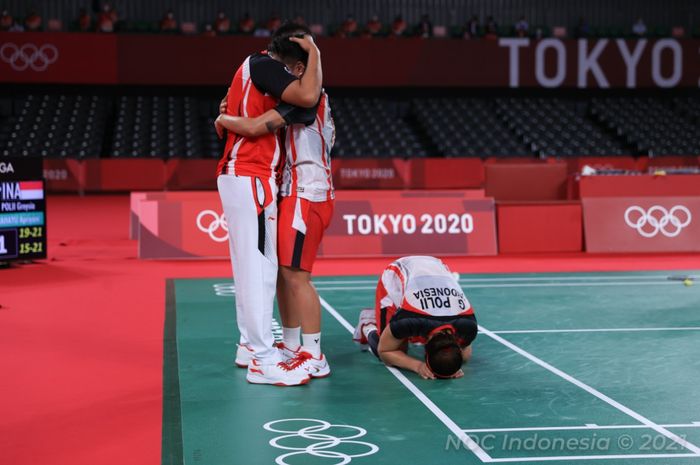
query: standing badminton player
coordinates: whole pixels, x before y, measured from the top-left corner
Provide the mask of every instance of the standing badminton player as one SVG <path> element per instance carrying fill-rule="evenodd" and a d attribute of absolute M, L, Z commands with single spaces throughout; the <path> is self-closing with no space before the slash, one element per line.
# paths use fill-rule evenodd
<path fill-rule="evenodd" d="M 281 152 L 276 134 L 271 132 L 255 139 L 229 132 L 223 157 L 219 163 L 217 183 L 224 212 L 228 222 L 230 253 L 235 279 L 237 321 L 240 333 L 240 341 L 236 358 L 249 360 L 247 378 L 250 383 L 285 385 L 305 384 L 309 378 L 307 370 L 302 367 L 289 368 L 283 361 L 272 336 L 272 316 L 278 269 L 277 252 L 277 177 Z M 256 117 L 275 107 L 280 100 L 301 107 L 314 107 L 318 101 L 321 91 L 322 75 L 319 51 L 305 26 L 290 23 L 282 26 L 274 34 L 266 52 L 256 53 L 246 58 L 235 74 L 227 94 L 227 114 L 234 116 Z M 289 72 L 287 64 L 305 60 L 308 66 L 300 80 Z M 300 32 L 305 34 L 302 38 L 294 36 Z"/>

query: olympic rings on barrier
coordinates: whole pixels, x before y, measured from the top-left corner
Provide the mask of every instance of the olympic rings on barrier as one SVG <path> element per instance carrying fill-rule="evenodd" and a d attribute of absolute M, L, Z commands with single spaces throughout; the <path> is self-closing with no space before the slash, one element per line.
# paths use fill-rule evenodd
<path fill-rule="evenodd" d="M 686 207 L 682 205 L 677 205 L 668 210 L 660 205 L 655 205 L 646 210 L 639 206 L 629 206 L 625 212 L 624 218 L 627 225 L 636 230 L 642 236 L 646 238 L 651 238 L 656 236 L 660 233 L 665 236 L 671 238 L 678 236 L 684 228 L 690 224 L 692 220 L 692 216 L 690 210 Z"/>
<path fill-rule="evenodd" d="M 212 210 L 203 210 L 198 215 L 196 219 L 197 226 L 200 231 L 208 234 L 211 239 L 217 242 L 223 242 L 227 241 L 229 236 L 227 223 L 223 213 L 220 215 Z M 211 217 L 211 221 L 207 221 L 206 226 L 203 220 L 207 217 Z M 216 234 L 220 229 L 224 231 L 224 234 Z"/>
<path fill-rule="evenodd" d="M 59 53 L 56 47 L 50 44 L 44 44 L 39 47 L 30 43 L 26 43 L 20 46 L 9 42 L 3 44 L 0 48 L 0 58 L 4 62 L 8 63 L 13 70 L 18 71 L 23 71 L 29 68 L 38 72 L 45 71 L 49 65 L 57 61 Z"/>

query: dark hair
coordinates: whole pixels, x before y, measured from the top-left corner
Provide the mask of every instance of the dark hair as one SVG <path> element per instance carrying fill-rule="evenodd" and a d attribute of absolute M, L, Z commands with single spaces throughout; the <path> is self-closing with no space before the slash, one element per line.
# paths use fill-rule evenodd
<path fill-rule="evenodd" d="M 306 34 L 311 35 L 311 31 L 307 26 L 297 23 L 287 21 L 283 24 L 274 32 L 268 45 L 268 51 L 276 56 L 284 62 L 296 61 L 300 61 L 306 66 L 308 58 L 308 53 L 303 50 L 299 44 L 289 40 L 289 38 L 298 34 Z"/>
<path fill-rule="evenodd" d="M 444 378 L 452 377 L 460 368 L 463 362 L 461 349 L 453 332 L 439 332 L 432 336 L 425 346 L 425 362 L 428 367 L 437 377 Z"/>

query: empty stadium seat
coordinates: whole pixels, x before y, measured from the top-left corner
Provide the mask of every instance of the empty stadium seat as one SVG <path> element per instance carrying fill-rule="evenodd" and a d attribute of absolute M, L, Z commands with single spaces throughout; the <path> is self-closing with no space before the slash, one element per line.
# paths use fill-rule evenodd
<path fill-rule="evenodd" d="M 29 94 L 24 96 L 16 97 L 14 109 L 10 114 L 1 119 L 0 132 L 0 155 L 13 156 L 71 157 L 77 158 L 100 156 L 111 102 L 109 98 L 95 95 L 75 95 L 49 94 L 43 95 Z"/>
<path fill-rule="evenodd" d="M 557 96 L 472 98 L 458 97 L 395 98 L 387 97 L 333 97 L 331 91 L 331 106 L 337 134 L 332 153 L 334 157 L 549 157 L 637 155 L 687 155 L 700 153 L 700 103 L 694 97 L 561 97 Z M 50 93 L 12 95 L 0 97 L 0 156 L 83 157 L 219 158 L 225 143 L 217 138 L 213 124 L 218 112 L 219 98 L 191 95 L 133 94 L 126 91 L 114 95 Z"/>

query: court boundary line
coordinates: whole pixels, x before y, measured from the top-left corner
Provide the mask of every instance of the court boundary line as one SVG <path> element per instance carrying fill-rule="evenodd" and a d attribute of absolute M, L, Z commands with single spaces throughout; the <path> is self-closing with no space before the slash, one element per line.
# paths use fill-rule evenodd
<path fill-rule="evenodd" d="M 490 462 L 495 463 L 520 462 L 560 461 L 604 460 L 627 459 L 648 459 L 671 458 L 696 458 L 700 455 L 689 453 L 680 453 L 676 454 L 616 454 L 604 455 L 554 456 L 524 457 L 516 457 L 492 458 Z"/>
<path fill-rule="evenodd" d="M 621 286 L 655 285 L 664 286 L 678 286 L 683 285 L 676 281 L 663 280 L 665 281 L 637 281 L 615 282 L 580 282 L 530 283 L 476 284 L 460 284 L 462 288 L 474 289 L 479 288 L 528 288 L 551 287 L 598 287 Z M 369 286 L 333 286 L 325 287 L 316 285 L 319 283 L 314 283 L 316 290 L 372 290 L 376 289 L 376 284 Z"/>
<path fill-rule="evenodd" d="M 521 276 L 513 277 L 487 278 L 467 278 L 459 276 L 459 283 L 482 283 L 494 282 L 498 283 L 507 282 L 530 281 L 579 281 L 583 282 L 587 281 L 624 280 L 643 282 L 653 280 L 669 280 L 670 274 L 660 274 L 658 275 L 652 275 L 632 276 L 634 275 L 622 276 L 617 275 L 611 276 L 570 276 L 548 277 L 537 276 L 533 277 L 525 277 Z M 317 279 L 313 280 L 314 284 L 323 284 L 327 283 L 338 284 L 376 284 L 378 278 L 374 280 L 368 279 L 347 280 Z M 683 277 L 689 277 L 692 279 L 699 279 L 694 275 L 683 275 Z"/>
<path fill-rule="evenodd" d="M 446 414 L 401 372 L 397 368 L 386 366 L 384 367 L 393 375 L 439 420 L 459 439 L 461 443 L 477 456 L 478 459 L 485 463 L 492 462 L 494 459 L 484 450 L 467 434 Z M 324 309 L 330 313 L 350 334 L 354 334 L 354 327 L 323 298 L 319 295 L 320 302 Z"/>
<path fill-rule="evenodd" d="M 496 334 L 527 334 L 550 333 L 580 333 L 603 332 L 637 332 L 660 331 L 695 331 L 700 330 L 700 326 L 691 326 L 689 327 L 660 327 L 638 328 L 595 328 L 573 329 L 545 329 L 523 330 L 496 330 L 490 331 Z"/>
<path fill-rule="evenodd" d="M 586 430 L 605 430 L 628 429 L 649 429 L 649 427 L 643 424 L 611 425 L 585 424 L 586 425 L 574 426 L 535 427 L 494 428 L 464 429 L 463 431 L 470 433 L 510 432 L 555 431 Z M 667 424 L 658 425 L 665 428 L 700 428 L 700 421 L 696 421 L 689 423 Z"/>
<path fill-rule="evenodd" d="M 692 443 L 671 432 L 631 409 L 618 402 L 594 388 L 548 363 L 507 340 L 492 332 L 479 324 L 478 328 L 480 332 L 526 358 L 536 364 L 565 380 L 573 384 L 601 400 L 625 414 L 631 417 L 685 448 L 693 452 L 692 457 L 700 457 L 700 448 Z M 516 461 L 514 460 L 502 460 L 492 459 L 495 461 Z M 572 458 L 567 458 L 564 460 L 569 460 Z"/>

